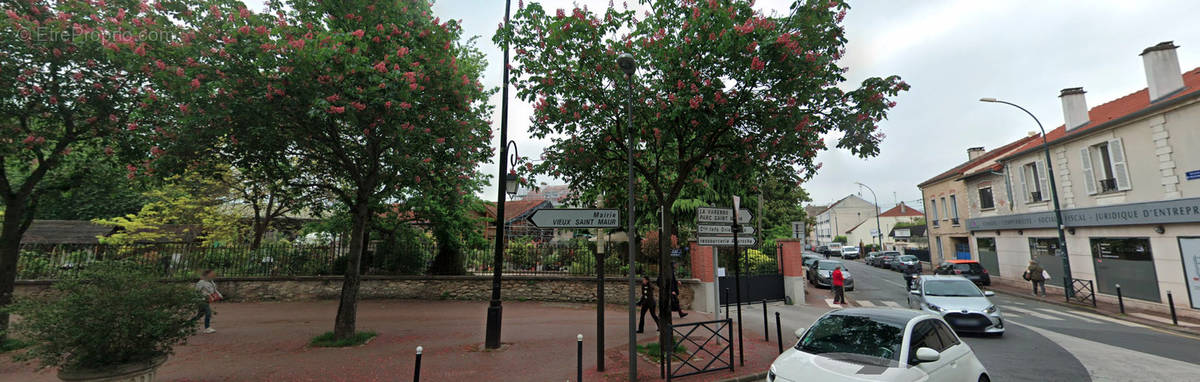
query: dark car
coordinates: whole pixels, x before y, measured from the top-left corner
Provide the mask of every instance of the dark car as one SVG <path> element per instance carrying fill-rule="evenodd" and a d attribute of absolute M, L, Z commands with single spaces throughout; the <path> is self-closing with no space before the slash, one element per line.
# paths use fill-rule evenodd
<path fill-rule="evenodd" d="M 863 258 L 864 263 L 870 265 L 874 265 L 875 261 L 877 261 L 879 256 L 880 256 L 880 252 L 876 251 L 875 251 L 868 253 L 866 257 Z"/>
<path fill-rule="evenodd" d="M 890 268 L 890 264 L 898 257 L 900 256 L 900 252 L 893 252 L 889 251 L 887 252 L 883 252 L 878 256 L 873 265 L 877 267 L 886 268 Z"/>
<path fill-rule="evenodd" d="M 918 274 L 922 272 L 922 265 L 920 261 L 916 256 L 910 255 L 901 255 L 896 257 L 888 264 L 888 268 L 897 271 L 911 271 Z"/>
<path fill-rule="evenodd" d="M 831 252 L 828 246 L 823 245 L 817 247 L 816 252 L 823 255 L 827 255 Z"/>
<path fill-rule="evenodd" d="M 990 276 L 985 268 L 975 260 L 949 260 L 944 262 L 934 269 L 933 273 L 939 275 L 960 275 L 977 284 L 986 285 L 990 285 Z"/>

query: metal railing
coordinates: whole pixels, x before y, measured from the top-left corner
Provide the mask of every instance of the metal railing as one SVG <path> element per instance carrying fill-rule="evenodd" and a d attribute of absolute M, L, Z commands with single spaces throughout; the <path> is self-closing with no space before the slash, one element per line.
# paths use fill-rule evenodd
<path fill-rule="evenodd" d="M 59 279 L 73 274 L 93 262 L 107 260 L 127 260 L 155 269 L 164 278 L 193 278 L 203 269 L 214 269 L 220 277 L 281 277 L 342 275 L 346 269 L 349 251 L 348 246 L 337 242 L 323 245 L 266 244 L 254 249 L 247 245 L 207 245 L 198 243 L 95 244 L 21 244 L 17 267 L 18 280 L 44 280 Z M 504 275 L 595 276 L 598 264 L 595 245 L 576 242 L 540 243 L 523 241 L 510 241 L 505 251 Z M 426 275 L 439 251 L 436 244 L 428 242 L 390 243 L 375 242 L 368 245 L 363 254 L 361 272 L 365 275 Z M 460 250 L 466 274 L 491 274 L 494 254 L 492 244 L 478 248 L 464 248 Z M 614 276 L 624 275 L 628 268 L 625 258 L 610 248 L 611 255 L 605 257 L 604 274 Z M 686 256 L 677 259 L 676 277 L 690 277 L 690 263 Z"/>
<path fill-rule="evenodd" d="M 1091 280 L 1073 279 L 1072 284 L 1072 289 L 1073 293 L 1067 297 L 1067 302 L 1070 303 L 1089 304 L 1095 308 L 1097 305 L 1093 281 Z"/>
<path fill-rule="evenodd" d="M 671 325 L 672 338 L 679 338 L 679 343 L 687 352 L 683 354 L 677 353 L 667 350 L 675 348 L 675 344 L 659 347 L 669 352 L 665 358 L 665 367 L 667 371 L 667 380 L 674 378 L 722 370 L 734 371 L 734 353 L 732 345 L 733 336 L 732 319 L 728 319 Z M 679 364 L 673 365 L 677 360 Z"/>

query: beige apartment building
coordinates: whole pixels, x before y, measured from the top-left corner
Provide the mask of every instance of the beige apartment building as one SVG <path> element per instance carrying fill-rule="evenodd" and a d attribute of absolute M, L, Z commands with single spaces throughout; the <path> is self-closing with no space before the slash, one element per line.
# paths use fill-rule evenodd
<path fill-rule="evenodd" d="M 1174 43 L 1166 42 L 1147 48 L 1140 54 L 1149 87 L 1089 109 L 1083 88 L 1065 88 L 1060 94 L 1065 123 L 1047 134 L 1053 163 L 1046 163 L 1041 139 L 1029 141 L 985 170 L 967 171 L 962 178 L 969 198 L 967 210 L 971 216 L 964 225 L 971 235 L 970 250 L 989 259 L 992 277 L 1020 282 L 1023 270 L 1030 259 L 1039 261 L 1052 275 L 1049 285 L 1063 286 L 1062 258 L 1057 256 L 1057 232 L 1046 165 L 1052 165 L 1063 213 L 1067 252 L 1073 279 L 1092 281 L 1101 299 L 1114 299 L 1118 283 L 1127 302 L 1139 299 L 1145 307 L 1161 309 L 1172 293 L 1178 309 L 1200 310 L 1200 149 L 1200 75 L 1200 68 L 1181 73 Z"/>
<path fill-rule="evenodd" d="M 878 212 L 877 206 L 853 194 L 845 197 L 832 204 L 827 208 L 816 215 L 816 225 L 813 230 L 818 245 L 827 245 L 832 243 L 833 239 L 849 230 L 869 218 L 874 218 Z M 857 242 L 848 244 L 857 246 Z"/>
<path fill-rule="evenodd" d="M 964 181 L 964 175 L 978 172 L 996 167 L 996 159 L 1012 152 L 1039 137 L 1030 133 L 1030 135 L 987 152 L 983 147 L 968 148 L 968 161 L 919 184 L 925 204 L 927 232 L 930 249 L 930 259 L 935 265 L 950 259 L 978 259 L 970 243 L 970 233 L 966 227 L 967 218 L 975 215 L 970 215 L 969 203 L 972 197 Z"/>

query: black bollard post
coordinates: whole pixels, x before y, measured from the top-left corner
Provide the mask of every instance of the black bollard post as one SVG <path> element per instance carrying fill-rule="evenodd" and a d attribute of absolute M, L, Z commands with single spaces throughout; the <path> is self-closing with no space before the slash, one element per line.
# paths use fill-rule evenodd
<path fill-rule="evenodd" d="M 769 342 L 769 323 L 768 316 L 767 307 L 765 299 L 761 301 L 762 305 L 763 312 L 764 328 L 764 341 Z"/>
<path fill-rule="evenodd" d="M 776 327 L 779 353 L 782 354 L 783 350 L 782 334 L 781 330 L 780 313 L 775 311 Z"/>
<path fill-rule="evenodd" d="M 1173 299 L 1172 293 L 1168 290 L 1168 300 L 1170 308 L 1171 317 L 1174 325 L 1179 326 L 1178 321 L 1174 304 Z"/>
<path fill-rule="evenodd" d="M 421 361 L 422 357 L 423 347 L 417 345 L 416 352 L 416 359 L 415 364 L 413 382 L 419 382 L 420 377 Z"/>
<path fill-rule="evenodd" d="M 725 317 L 727 318 L 731 317 L 729 315 L 729 294 L 730 290 L 729 288 L 725 288 L 723 292 L 724 294 L 724 298 L 725 304 L 724 302 L 725 312 Z"/>
<path fill-rule="evenodd" d="M 1121 289 L 1120 284 L 1115 284 L 1118 300 L 1120 311 L 1121 314 L 1125 314 L 1125 309 L 1123 301 L 1123 297 Z"/>
<path fill-rule="evenodd" d="M 583 335 L 578 333 L 577 338 L 577 382 L 582 381 L 582 374 L 583 370 L 582 366 L 583 352 Z"/>

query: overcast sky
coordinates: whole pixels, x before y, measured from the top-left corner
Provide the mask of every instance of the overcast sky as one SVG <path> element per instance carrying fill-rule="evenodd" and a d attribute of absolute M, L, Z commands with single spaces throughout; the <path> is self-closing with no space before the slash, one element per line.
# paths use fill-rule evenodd
<path fill-rule="evenodd" d="M 897 98 L 898 105 L 880 127 L 886 135 L 878 157 L 861 159 L 839 149 L 819 153 L 818 160 L 825 164 L 816 177 L 804 185 L 816 204 L 825 204 L 861 190 L 853 182 L 864 182 L 878 193 L 879 203 L 887 207 L 899 200 L 919 205 L 921 197 L 916 184 L 967 160 L 966 148 L 980 146 L 990 150 L 1038 129 L 1021 111 L 1004 105 L 979 103 L 979 97 L 995 97 L 1023 105 L 1037 115 L 1049 131 L 1063 122 L 1058 93 L 1063 88 L 1083 86 L 1090 108 L 1147 86 L 1139 52 L 1161 41 L 1175 40 L 1184 72 L 1200 65 L 1200 32 L 1195 17 L 1200 14 L 1200 0 L 1106 1 L 1033 0 L 1029 1 L 916 1 L 854 0 L 845 22 L 849 42 L 843 64 L 849 68 L 848 83 L 856 84 L 866 77 L 899 74 L 913 89 Z M 480 36 L 479 45 L 488 54 L 489 69 L 484 79 L 485 86 L 501 86 L 502 50 L 490 40 L 503 16 L 503 0 L 438 0 L 434 7 L 438 17 L 462 20 L 466 34 Z M 526 132 L 533 107 L 514 98 L 510 102 L 509 135 L 522 155 L 536 158 L 546 143 L 531 139 Z M 605 8 L 609 0 L 542 0 L 546 9 L 588 5 L 593 11 Z M 765 0 L 756 2 L 766 13 L 786 11 L 790 0 Z M 491 99 L 496 106 L 494 145 L 499 145 L 500 93 Z M 479 196 L 495 201 L 496 187 L 490 186 Z M 484 173 L 496 176 L 496 161 L 482 166 Z M 870 191 L 862 190 L 864 198 L 871 200 Z"/>

